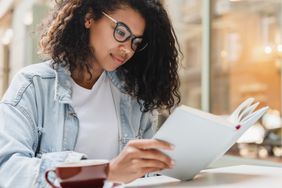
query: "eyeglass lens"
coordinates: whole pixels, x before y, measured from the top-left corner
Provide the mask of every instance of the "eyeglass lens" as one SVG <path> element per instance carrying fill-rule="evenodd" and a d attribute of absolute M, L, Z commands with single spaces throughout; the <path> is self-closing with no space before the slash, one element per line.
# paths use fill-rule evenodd
<path fill-rule="evenodd" d="M 121 42 L 125 42 L 127 40 L 131 38 L 131 48 L 135 51 L 137 51 L 141 49 L 144 49 L 144 47 L 142 47 L 142 40 L 144 40 L 140 37 L 137 37 L 133 36 L 129 29 L 123 24 L 119 22 L 116 26 L 114 32 L 114 37 L 117 41 Z"/>

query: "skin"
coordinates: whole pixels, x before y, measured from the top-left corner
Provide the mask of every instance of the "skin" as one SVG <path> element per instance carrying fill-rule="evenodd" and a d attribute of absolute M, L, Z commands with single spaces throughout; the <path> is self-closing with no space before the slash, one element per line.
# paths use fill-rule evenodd
<path fill-rule="evenodd" d="M 81 86 L 85 88 L 91 89 L 103 71 L 112 71 L 128 61 L 134 54 L 134 52 L 131 48 L 131 41 L 129 40 L 123 43 L 117 42 L 113 36 L 113 31 L 116 24 L 104 16 L 100 19 L 96 21 L 91 18 L 91 13 L 88 13 L 85 17 L 85 27 L 90 30 L 90 41 L 89 45 L 94 49 L 94 53 L 95 59 L 89 59 L 93 66 L 91 72 L 94 76 L 90 81 L 86 71 L 83 72 L 83 79 L 80 78 L 78 72 L 74 71 L 72 74 L 72 78 Z M 167 168 L 173 168 L 174 162 L 158 149 L 171 150 L 173 147 L 167 142 L 151 139 L 136 140 L 130 141 L 128 143 L 122 151 L 117 157 L 110 161 L 109 173 L 108 178 L 110 181 L 127 183 L 142 176 L 147 173 L 161 170 Z M 124 7 L 108 14 L 113 18 L 126 24 L 135 36 L 142 36 L 145 28 L 145 21 L 141 15 L 130 7 Z"/>
<path fill-rule="evenodd" d="M 84 73 L 84 77 L 83 81 L 77 72 L 81 70 L 74 71 L 72 75 L 73 79 L 80 85 L 86 88 L 91 89 L 103 71 L 112 71 L 116 69 L 120 66 L 127 62 L 134 54 L 134 52 L 131 48 L 131 41 L 129 40 L 123 43 L 118 42 L 114 39 L 113 34 L 115 23 L 110 20 L 104 16 L 100 19 L 95 21 L 92 17 L 92 13 L 88 13 L 85 17 L 85 27 L 90 30 L 90 45 L 94 51 L 95 59 L 89 59 L 89 60 L 93 66 L 91 72 L 93 76 L 92 80 L 89 80 L 89 76 L 85 70 Z M 130 29 L 134 35 L 139 36 L 143 34 L 145 27 L 145 21 L 141 15 L 133 9 L 125 7 L 108 14 L 113 18 L 126 24 Z"/>
<path fill-rule="evenodd" d="M 109 181 L 127 183 L 132 181 L 140 177 L 141 177 L 147 173 L 158 171 L 168 168 L 173 168 L 175 162 L 167 156 L 158 150 L 161 149 L 167 150 L 171 150 L 174 148 L 168 143 L 163 141 L 151 139 L 146 139 L 148 140 L 142 139 L 144 140 L 133 140 L 128 143 L 119 155 L 110 162 L 110 166 L 108 178 Z"/>

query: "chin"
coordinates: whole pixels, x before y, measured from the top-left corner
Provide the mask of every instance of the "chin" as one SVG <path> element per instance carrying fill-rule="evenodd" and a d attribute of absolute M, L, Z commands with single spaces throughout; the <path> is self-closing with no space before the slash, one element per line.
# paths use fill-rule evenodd
<path fill-rule="evenodd" d="M 110 72 L 117 70 L 119 67 L 120 66 L 116 67 L 109 67 L 104 69 L 105 71 Z"/>

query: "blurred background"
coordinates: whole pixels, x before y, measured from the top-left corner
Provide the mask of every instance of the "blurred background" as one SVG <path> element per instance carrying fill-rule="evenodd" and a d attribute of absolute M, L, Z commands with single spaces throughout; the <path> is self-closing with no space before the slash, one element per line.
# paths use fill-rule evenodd
<path fill-rule="evenodd" d="M 249 97 L 253 97 L 260 102 L 261 106 L 268 105 L 270 109 L 255 126 L 248 130 L 230 150 L 228 154 L 247 158 L 271 161 L 282 163 L 282 130 L 281 126 L 282 98 L 282 65 L 282 0 L 163 0 L 162 2 L 168 11 L 177 34 L 183 54 L 180 68 L 182 104 L 188 105 L 206 111 L 219 115 L 228 115 L 243 101 Z M 39 37 L 38 25 L 46 16 L 52 4 L 50 0 L 0 0 L 0 97 L 3 95 L 15 73 L 25 66 L 42 61 L 37 54 Z M 161 118 L 166 119 L 166 113 Z"/>

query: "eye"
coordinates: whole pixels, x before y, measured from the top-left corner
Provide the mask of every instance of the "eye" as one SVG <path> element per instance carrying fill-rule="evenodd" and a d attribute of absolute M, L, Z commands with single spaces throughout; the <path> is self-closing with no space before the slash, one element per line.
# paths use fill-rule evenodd
<path fill-rule="evenodd" d="M 128 37 L 128 33 L 126 29 L 122 27 L 117 27 L 115 32 L 118 38 L 123 39 Z"/>
<path fill-rule="evenodd" d="M 131 34 L 128 30 L 124 25 L 119 24 L 115 29 L 114 34 L 115 32 L 115 36 L 118 41 L 123 42 L 127 40 L 127 38 L 129 38 Z"/>
<path fill-rule="evenodd" d="M 122 37 L 122 38 L 126 36 L 126 32 L 121 28 L 116 28 L 116 34 L 121 37 Z"/>

